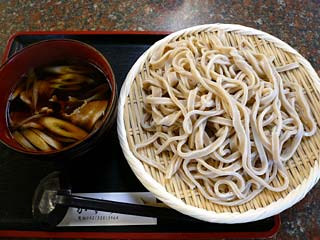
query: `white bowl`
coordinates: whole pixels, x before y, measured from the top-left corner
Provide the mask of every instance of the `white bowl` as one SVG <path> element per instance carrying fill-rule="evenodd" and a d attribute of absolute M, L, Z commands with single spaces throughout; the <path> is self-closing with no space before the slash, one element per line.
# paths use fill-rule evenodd
<path fill-rule="evenodd" d="M 136 76 L 140 71 L 141 67 L 147 59 L 150 54 L 161 45 L 170 41 L 184 34 L 205 31 L 209 31 L 222 30 L 226 32 L 235 32 L 240 35 L 247 36 L 255 35 L 260 38 L 272 43 L 278 48 L 291 54 L 295 55 L 298 61 L 306 70 L 313 81 L 318 92 L 320 88 L 320 80 L 317 74 L 308 61 L 304 58 L 295 50 L 287 44 L 275 37 L 264 32 L 251 28 L 239 25 L 227 24 L 209 24 L 207 25 L 196 26 L 178 31 L 171 34 L 154 44 L 138 59 L 129 72 L 123 85 L 121 91 L 118 104 L 118 116 L 117 121 L 118 135 L 123 152 L 132 170 L 144 186 L 160 200 L 172 208 L 182 213 L 201 220 L 217 223 L 241 223 L 254 221 L 266 218 L 278 214 L 294 205 L 304 197 L 317 182 L 320 176 L 319 157 L 315 160 L 313 165 L 310 169 L 308 177 L 304 179 L 293 189 L 285 196 L 278 199 L 265 206 L 255 207 L 242 212 L 235 212 L 231 211 L 223 212 L 218 212 L 200 208 L 188 204 L 167 191 L 166 188 L 153 178 L 146 170 L 142 163 L 131 151 L 128 142 L 125 121 L 124 109 L 127 98 L 130 93 L 131 86 Z"/>

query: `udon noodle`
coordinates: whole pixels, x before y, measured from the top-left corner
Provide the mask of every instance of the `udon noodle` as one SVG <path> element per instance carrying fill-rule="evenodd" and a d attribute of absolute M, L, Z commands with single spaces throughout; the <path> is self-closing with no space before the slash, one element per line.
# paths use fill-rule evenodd
<path fill-rule="evenodd" d="M 273 63 L 276 57 L 258 53 L 250 42 L 246 41 L 241 42 L 238 47 L 231 47 L 224 44 L 223 33 L 215 34 L 202 32 L 202 33 L 176 39 L 158 48 L 145 63 L 140 75 L 144 92 L 144 106 L 141 125 L 148 134 L 148 139 L 136 145 L 133 152 L 139 159 L 163 172 L 168 179 L 177 174 L 190 188 L 196 188 L 208 201 L 227 206 L 240 205 L 252 199 L 264 189 L 279 192 L 288 188 L 289 180 L 285 165 L 295 152 L 303 137 L 313 135 L 316 130 L 316 125 L 302 87 L 294 81 L 284 81 L 279 73 L 293 70 L 299 67 L 298 62 L 278 67 Z M 157 161 L 146 153 L 146 148 L 151 147 L 156 149 L 155 155 L 161 156 L 169 156 L 169 164 L 165 165 L 163 161 Z"/>

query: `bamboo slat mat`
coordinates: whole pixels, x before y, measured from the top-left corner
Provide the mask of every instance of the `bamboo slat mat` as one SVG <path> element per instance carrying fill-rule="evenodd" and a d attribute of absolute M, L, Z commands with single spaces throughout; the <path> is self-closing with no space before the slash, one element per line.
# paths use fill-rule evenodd
<path fill-rule="evenodd" d="M 303 86 L 310 107 L 317 123 L 317 129 L 316 134 L 310 137 L 304 137 L 294 156 L 285 164 L 291 181 L 287 190 L 280 192 L 273 192 L 266 189 L 253 199 L 247 203 L 237 206 L 228 207 L 219 205 L 211 202 L 203 197 L 196 189 L 192 189 L 176 174 L 170 179 L 166 179 L 163 173 L 147 164 L 141 162 L 146 173 L 136 173 L 137 177 L 141 180 L 140 174 L 148 174 L 160 184 L 164 187 L 166 191 L 187 205 L 217 214 L 222 213 L 232 213 L 241 214 L 251 210 L 256 210 L 263 209 L 279 200 L 284 199 L 288 202 L 288 208 L 306 194 L 299 194 L 299 199 L 286 199 L 289 193 L 295 190 L 300 191 L 299 187 L 310 189 L 319 177 L 320 131 L 319 133 L 320 119 L 320 102 L 319 79 L 314 71 L 306 60 L 292 49 L 285 46 L 281 46 L 282 42 L 274 41 L 272 36 L 247 28 L 236 26 L 233 30 L 233 25 L 218 25 L 218 28 L 225 28 L 225 42 L 226 46 L 238 47 L 244 40 L 249 42 L 254 47 L 256 52 L 275 57 L 274 63 L 276 67 L 296 62 L 300 63 L 299 68 L 289 71 L 281 72 L 280 75 L 284 81 L 295 82 Z M 130 150 L 132 150 L 136 144 L 144 141 L 151 135 L 142 128 L 140 123 L 143 110 L 143 97 L 142 80 L 145 76 L 144 68 L 147 63 L 143 63 L 137 71 L 134 78 L 130 83 L 130 88 L 127 93 L 124 93 L 123 117 L 125 136 Z M 209 25 L 200 29 L 195 28 L 178 35 L 170 41 L 180 38 L 184 38 L 194 34 L 218 35 L 217 25 Z M 149 146 L 144 149 L 144 154 L 165 166 L 168 166 L 171 158 L 170 154 L 162 153 L 159 155 L 155 155 L 155 149 Z M 281 179 L 277 178 L 275 185 L 280 183 Z M 146 180 L 142 181 L 146 186 Z M 285 205 L 282 210 L 286 209 Z M 317 176 L 309 176 L 313 174 Z M 250 221 L 254 219 L 246 219 Z"/>

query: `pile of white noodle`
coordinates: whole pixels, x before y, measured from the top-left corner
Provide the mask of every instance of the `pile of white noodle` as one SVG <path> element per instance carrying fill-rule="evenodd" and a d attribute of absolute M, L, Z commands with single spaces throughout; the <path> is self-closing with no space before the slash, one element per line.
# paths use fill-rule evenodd
<path fill-rule="evenodd" d="M 316 130 L 316 125 L 305 97 L 303 88 L 296 83 L 283 80 L 278 72 L 290 71 L 299 67 L 299 63 L 293 63 L 276 68 L 273 63 L 274 57 L 257 53 L 249 42 L 243 41 L 238 48 L 228 47 L 223 43 L 223 33 L 219 35 L 204 32 L 175 40 L 162 46 L 149 57 L 141 74 L 144 93 L 144 106 L 141 124 L 144 130 L 149 132 L 150 138 L 135 146 L 134 153 L 139 159 L 165 173 L 166 178 L 170 178 L 176 174 L 191 188 L 196 188 L 208 200 L 215 203 L 228 206 L 240 205 L 252 199 L 265 188 L 277 192 L 287 189 L 289 180 L 285 165 L 286 161 L 292 157 L 303 137 L 313 135 Z M 145 154 L 145 148 L 151 146 L 156 149 L 156 155 L 169 157 L 168 166 Z"/>

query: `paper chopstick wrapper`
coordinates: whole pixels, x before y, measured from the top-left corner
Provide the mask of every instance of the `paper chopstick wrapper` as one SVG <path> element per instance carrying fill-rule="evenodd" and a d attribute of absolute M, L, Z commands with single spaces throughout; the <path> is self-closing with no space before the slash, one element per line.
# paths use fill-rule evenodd
<path fill-rule="evenodd" d="M 115 226 L 138 225 L 157 225 L 157 218 L 139 216 L 107 212 L 98 211 L 78 208 L 72 208 L 70 207 L 62 221 L 58 225 L 58 227 L 79 226 Z M 148 204 L 156 204 L 156 199 L 151 193 L 147 192 L 118 192 L 114 193 L 78 193 L 73 195 L 93 198 L 98 199 L 109 200 L 128 203 L 139 204 L 143 205 Z"/>

